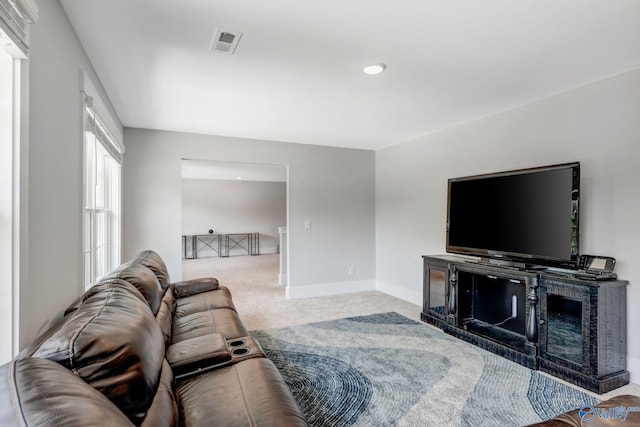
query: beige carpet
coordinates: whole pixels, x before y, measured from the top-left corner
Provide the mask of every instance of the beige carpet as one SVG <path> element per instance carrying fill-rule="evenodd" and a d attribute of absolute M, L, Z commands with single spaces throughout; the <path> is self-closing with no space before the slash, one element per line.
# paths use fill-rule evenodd
<path fill-rule="evenodd" d="M 240 256 L 224 258 L 206 258 L 191 260 L 183 260 L 183 280 L 201 277 L 217 277 L 221 284 L 229 288 L 240 316 L 248 330 L 262 330 L 309 323 L 319 321 L 340 319 L 346 317 L 388 312 L 396 312 L 414 320 L 420 320 L 421 307 L 377 291 L 373 291 L 333 296 L 301 299 L 285 299 L 285 287 L 278 284 L 279 255 L 273 254 L 256 256 Z M 587 394 L 603 399 L 622 394 L 632 394 L 640 396 L 640 384 L 631 384 L 603 395 L 599 395 L 583 390 Z"/>
<path fill-rule="evenodd" d="M 192 260 L 183 260 L 183 280 L 201 277 L 216 277 L 220 283 L 230 289 L 237 309 L 247 329 L 252 330 L 267 329 L 302 324 L 319 321 L 339 319 L 345 317 L 393 311 L 415 320 L 419 320 L 421 307 L 376 291 L 365 292 L 325 297 L 298 299 L 286 299 L 284 286 L 278 284 L 277 280 L 279 272 L 279 259 L 277 254 L 255 256 L 240 256 L 224 258 L 204 258 Z"/>

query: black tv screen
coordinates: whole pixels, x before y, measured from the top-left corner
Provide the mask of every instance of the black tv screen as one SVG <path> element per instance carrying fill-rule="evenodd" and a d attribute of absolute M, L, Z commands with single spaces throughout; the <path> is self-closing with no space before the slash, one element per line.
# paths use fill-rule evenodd
<path fill-rule="evenodd" d="M 484 175 L 449 179 L 448 184 L 447 239 L 446 251 L 455 253 L 521 260 L 551 261 L 569 265 L 575 264 L 578 259 L 578 231 L 580 168 L 579 162 Z"/>

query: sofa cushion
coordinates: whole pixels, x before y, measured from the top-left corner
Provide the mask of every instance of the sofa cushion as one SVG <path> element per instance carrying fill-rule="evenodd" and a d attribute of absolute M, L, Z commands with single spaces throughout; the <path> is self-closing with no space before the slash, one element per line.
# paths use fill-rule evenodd
<path fill-rule="evenodd" d="M 170 287 L 172 288 L 176 298 L 186 297 L 204 292 L 216 290 L 219 288 L 219 283 L 217 279 L 213 278 L 197 278 L 199 279 L 194 279 L 171 283 Z"/>
<path fill-rule="evenodd" d="M 49 323 L 47 330 L 35 338 L 35 340 L 20 351 L 18 356 L 19 358 L 30 357 L 32 356 L 34 351 L 38 349 L 41 345 L 67 321 L 67 317 L 74 312 L 89 297 L 97 292 L 101 291 L 104 287 L 93 287 L 75 300 L 71 306 L 54 316 L 55 322 L 52 319 Z M 142 294 L 125 281 L 118 279 L 113 279 L 108 282 L 116 283 L 132 292 L 132 294 L 144 302 L 146 302 Z"/>
<path fill-rule="evenodd" d="M 106 426 L 133 426 L 124 414 L 107 398 L 63 366 L 46 359 L 27 358 L 12 361 L 0 368 L 0 425 L 4 427 L 23 426 L 37 427 L 66 426 L 87 426 L 100 424 Z"/>
<path fill-rule="evenodd" d="M 177 404 L 174 392 L 174 375 L 166 359 L 163 363 L 161 376 L 157 391 L 152 403 L 141 425 L 143 427 L 173 427 L 178 425 L 178 413 Z"/>
<path fill-rule="evenodd" d="M 116 269 L 101 278 L 98 283 L 112 279 L 119 279 L 124 280 L 136 287 L 145 298 L 154 316 L 156 315 L 160 307 L 162 298 L 164 293 L 156 276 L 152 270 L 141 264 L 130 262 L 121 265 Z"/>
<path fill-rule="evenodd" d="M 151 250 L 143 250 L 132 261 L 132 262 L 141 264 L 152 270 L 158 279 L 161 286 L 164 292 L 169 287 L 170 279 L 166 265 L 160 255 Z"/>
<path fill-rule="evenodd" d="M 180 426 L 199 426 L 220 425 L 220 420 L 224 420 L 224 425 L 243 426 L 304 426 L 308 425 L 280 374 L 271 361 L 264 358 L 253 358 L 222 368 L 211 371 L 180 383 L 176 391 L 179 403 Z M 215 404 L 207 404 L 203 402 L 215 402 Z"/>
<path fill-rule="evenodd" d="M 173 322 L 173 315 L 175 311 L 175 305 L 176 307 L 175 299 L 171 292 L 166 292 L 162 300 L 161 306 L 156 316 L 157 323 L 161 329 L 164 336 L 165 348 L 167 348 L 171 342 Z"/>
<path fill-rule="evenodd" d="M 206 311 L 214 309 L 227 308 L 236 311 L 229 288 L 221 286 L 216 290 L 202 293 L 197 295 L 180 298 L 177 298 L 176 305 L 175 316 L 182 317 L 198 312 Z"/>
<path fill-rule="evenodd" d="M 215 333 L 221 333 L 226 339 L 237 338 L 249 335 L 238 315 L 234 310 L 225 308 L 193 313 L 183 317 L 174 317 L 172 337 L 172 343 L 179 342 L 188 339 Z"/>
<path fill-rule="evenodd" d="M 116 278 L 110 279 L 105 278 L 98 283 L 87 290 L 80 298 L 79 302 L 75 302 L 76 306 L 73 310 L 66 309 L 65 313 L 65 317 L 72 314 L 88 299 L 99 293 L 103 292 L 110 287 L 116 287 L 131 293 L 130 294 L 146 304 L 147 301 L 143 294 L 134 286 L 130 283 L 124 280 Z"/>
<path fill-rule="evenodd" d="M 111 400 L 133 421 L 137 423 L 151 403 L 157 388 L 164 356 L 164 343 L 162 333 L 148 306 L 135 287 L 118 279 L 112 281 L 95 285 L 90 296 L 76 310 L 66 318 L 64 323 L 43 342 L 33 353 L 34 357 L 46 358 L 58 362 L 72 371 Z"/>

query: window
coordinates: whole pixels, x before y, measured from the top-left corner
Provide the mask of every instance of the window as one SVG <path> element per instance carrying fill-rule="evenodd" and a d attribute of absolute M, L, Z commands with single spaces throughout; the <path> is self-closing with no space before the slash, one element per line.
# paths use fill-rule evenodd
<path fill-rule="evenodd" d="M 19 177 L 21 164 L 26 164 L 26 159 L 20 159 L 20 139 L 21 111 L 20 104 L 23 84 L 20 80 L 22 60 L 27 59 L 29 50 L 28 42 L 29 26 L 37 21 L 37 7 L 33 0 L 0 0 L 0 365 L 11 359 L 18 349 L 18 308 L 20 260 L 19 253 L 20 244 L 23 239 L 18 233 L 21 213 L 20 204 L 21 197 Z"/>
<path fill-rule="evenodd" d="M 13 133 L 13 58 L 4 50 L 0 48 L 0 364 L 5 363 L 12 358 L 13 314 L 13 204 L 13 146 L 14 142 Z"/>
<path fill-rule="evenodd" d="M 84 146 L 85 158 L 84 231 L 84 285 L 86 289 L 94 284 L 98 278 L 102 276 L 115 267 L 120 263 L 121 183 L 121 164 L 122 152 L 121 148 L 107 130 L 101 119 L 92 107 L 93 101 L 91 97 L 87 97 L 85 116 Z"/>

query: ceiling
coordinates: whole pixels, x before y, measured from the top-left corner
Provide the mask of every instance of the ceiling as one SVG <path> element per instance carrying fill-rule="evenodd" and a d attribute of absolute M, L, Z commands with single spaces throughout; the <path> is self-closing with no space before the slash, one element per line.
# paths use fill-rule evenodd
<path fill-rule="evenodd" d="M 640 68 L 640 0 L 334 0 L 310 1 L 278 0 L 60 0 L 124 126 L 314 144 L 369 149 L 388 146 Z M 243 34 L 234 55 L 209 50 L 216 28 Z M 374 62 L 386 62 L 388 70 L 374 77 L 363 73 L 362 66 Z"/>

